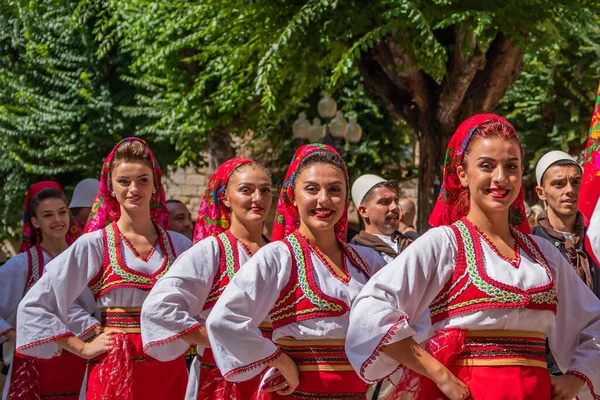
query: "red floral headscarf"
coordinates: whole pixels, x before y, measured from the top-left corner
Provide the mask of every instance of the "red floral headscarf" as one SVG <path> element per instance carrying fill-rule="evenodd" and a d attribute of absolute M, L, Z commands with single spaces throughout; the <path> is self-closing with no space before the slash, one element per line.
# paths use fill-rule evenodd
<path fill-rule="evenodd" d="M 31 247 L 41 242 L 42 236 L 41 231 L 33 226 L 30 219 L 31 215 L 30 205 L 36 195 L 45 189 L 56 189 L 64 195 L 64 191 L 61 185 L 53 181 L 42 181 L 29 186 L 24 203 L 24 212 L 22 236 L 22 242 L 20 248 L 21 252 L 25 251 Z M 66 240 L 69 245 L 73 243 L 81 234 L 76 224 L 72 219 L 68 233 L 67 231 Z"/>
<path fill-rule="evenodd" d="M 302 146 L 297 149 L 287 171 L 284 183 L 282 187 L 277 207 L 277 211 L 273 228 L 272 239 L 273 241 L 282 239 L 297 229 L 300 224 L 300 220 L 297 207 L 293 203 L 294 199 L 293 188 L 298 168 L 302 160 L 309 154 L 318 150 L 327 150 L 339 157 L 339 154 L 331 147 L 327 145 L 315 143 Z M 335 225 L 335 233 L 338 240 L 345 242 L 346 238 L 348 213 L 348 191 L 347 189 L 344 211 L 340 219 Z M 348 173 L 344 166 L 344 172 L 346 179 L 346 183 L 348 183 Z"/>
<path fill-rule="evenodd" d="M 120 206 L 116 199 L 111 195 L 112 188 L 110 168 L 117 148 L 123 143 L 129 141 L 138 141 L 147 146 L 146 142 L 138 138 L 130 137 L 122 140 L 114 147 L 104 161 L 101 172 L 100 179 L 100 188 L 91 210 L 84 232 L 92 232 L 104 228 L 107 224 L 120 218 Z M 154 156 L 148 146 L 148 154 L 153 167 L 155 182 L 155 190 L 152 195 L 150 202 L 150 216 L 155 224 L 165 229 L 169 228 L 169 220 L 164 190 L 161 180 L 162 172 Z"/>
<path fill-rule="evenodd" d="M 429 224 L 435 227 L 445 225 L 450 225 L 464 217 L 469 212 L 468 199 L 465 198 L 466 188 L 461 185 L 457 172 L 457 168 L 463 161 L 464 153 L 473 134 L 479 126 L 488 121 L 497 120 L 510 126 L 510 123 L 500 116 L 493 114 L 479 114 L 471 117 L 462 122 L 453 135 L 449 143 L 444 163 L 442 187 L 429 220 Z M 529 234 L 530 230 L 524 207 L 524 191 L 522 185 L 518 196 L 511 206 L 514 210 L 510 214 L 518 213 L 520 217 L 511 222 L 519 231 Z"/>
<path fill-rule="evenodd" d="M 222 201 L 225 189 L 233 171 L 242 165 L 255 162 L 251 160 L 243 158 L 234 158 L 225 162 L 217 168 L 210 178 L 206 189 L 202 198 L 195 227 L 194 236 L 194 243 L 212 235 L 217 235 L 230 228 L 230 218 L 229 211 Z"/>
<path fill-rule="evenodd" d="M 578 204 L 580 212 L 584 215 L 587 223 L 590 219 L 600 196 L 600 85 L 598 86 L 597 96 L 594 111 L 593 111 L 589 134 L 586 147 L 585 162 Z"/>

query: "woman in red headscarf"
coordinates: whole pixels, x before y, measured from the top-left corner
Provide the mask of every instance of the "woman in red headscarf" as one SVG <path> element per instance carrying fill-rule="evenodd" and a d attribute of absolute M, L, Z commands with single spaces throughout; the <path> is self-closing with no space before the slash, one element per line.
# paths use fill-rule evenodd
<path fill-rule="evenodd" d="M 346 349 L 353 366 L 368 383 L 392 376 L 400 368 L 400 379 L 392 398 L 437 399 L 574 399 L 597 399 L 600 378 L 600 303 L 552 244 L 528 233 L 529 229 L 523 207 L 523 152 L 518 134 L 506 120 L 496 115 L 487 114 L 473 116 L 462 123 L 450 141 L 446 157 L 442 190 L 429 221 L 435 227 L 422 236 L 367 284 L 353 305 Z M 421 348 L 413 339 L 413 321 L 428 309 L 434 334 Z M 549 336 L 551 349 L 565 375 L 551 378 L 546 370 L 545 339 Z"/>
<path fill-rule="evenodd" d="M 16 337 L 14 328 L 17 306 L 24 295 L 38 280 L 45 270 L 45 265 L 65 250 L 73 242 L 77 232 L 70 231 L 69 211 L 62 187 L 54 181 L 44 181 L 35 184 L 30 187 L 25 198 L 23 236 L 20 253 L 8 261 L 0 270 L 0 343 L 9 340 L 13 343 L 5 343 L 5 355 L 11 358 Z M 13 358 L 4 393 L 7 399 L 18 398 L 53 397 L 59 395 L 66 399 L 77 399 L 85 371 L 85 361 L 69 353 L 53 359 L 50 363 L 40 363 L 20 357 Z M 78 305 L 74 305 L 68 312 L 69 327 L 77 334 L 84 338 L 92 334 L 94 329 L 100 323 Z"/>
<path fill-rule="evenodd" d="M 263 166 L 249 159 L 235 158 L 224 162 L 210 178 L 200 206 L 195 229 L 195 245 L 179 257 L 173 266 L 151 291 L 142 308 L 142 336 L 145 352 L 158 360 L 167 361 L 184 354 L 190 345 L 198 345 L 201 364 L 196 361 L 192 365 L 186 398 L 209 399 L 250 399 L 258 387 L 259 380 L 246 382 L 241 385 L 225 382 L 215 364 L 204 326 L 207 317 L 221 293 L 238 270 L 258 249 L 268 242 L 262 234 L 265 219 L 270 209 L 272 199 L 270 174 Z"/>
<path fill-rule="evenodd" d="M 207 329 L 216 363 L 226 380 L 238 382 L 254 378 L 266 368 L 271 367 L 264 375 L 257 398 L 342 399 L 365 399 L 366 386 L 351 369 L 343 349 L 348 321 L 350 305 L 370 275 L 386 263 L 380 255 L 371 249 L 346 244 L 348 193 L 348 179 L 344 163 L 334 149 L 323 145 L 307 145 L 298 149 L 289 167 L 279 200 L 272 239 L 276 241 L 262 248 L 237 273 L 218 300 L 207 320 Z M 260 335 L 259 324 L 269 317 L 273 326 L 273 339 L 276 344 Z"/>
<path fill-rule="evenodd" d="M 162 363 L 148 357 L 143 353 L 140 330 L 140 308 L 149 291 L 160 277 L 165 274 L 177 256 L 189 248 L 191 241 L 182 235 L 167 230 L 168 219 L 160 169 L 152 153 L 144 141 L 136 138 L 128 138 L 119 142 L 104 161 L 100 179 L 100 189 L 86 227 L 86 233 L 52 262 L 57 268 L 50 268 L 19 304 L 18 319 L 28 323 L 17 326 L 17 352 L 22 355 L 43 359 L 51 358 L 65 349 L 88 360 L 87 399 L 180 399 L 184 397 L 187 374 L 184 357 L 180 357 L 168 363 Z M 87 291 L 91 292 L 101 313 L 102 333 L 91 342 L 84 342 L 77 338 L 65 323 L 67 310 L 76 298 Z"/>

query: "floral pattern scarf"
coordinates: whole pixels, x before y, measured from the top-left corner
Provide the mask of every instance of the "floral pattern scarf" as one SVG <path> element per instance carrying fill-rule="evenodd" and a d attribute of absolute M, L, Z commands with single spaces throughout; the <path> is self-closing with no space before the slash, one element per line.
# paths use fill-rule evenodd
<path fill-rule="evenodd" d="M 231 223 L 229 211 L 222 201 L 226 187 L 233 171 L 242 165 L 255 162 L 251 160 L 243 158 L 234 158 L 225 162 L 215 170 L 208 182 L 207 187 L 202 198 L 194 231 L 194 243 L 212 235 L 217 235 L 228 229 Z"/>
<path fill-rule="evenodd" d="M 36 195 L 45 189 L 58 189 L 64 196 L 64 191 L 61 185 L 53 181 L 41 181 L 30 186 L 27 192 L 24 203 L 24 211 L 22 235 L 22 240 L 20 248 L 20 253 L 29 249 L 42 241 L 42 235 L 40 230 L 34 227 L 30 219 L 31 213 L 30 207 L 32 201 Z M 70 245 L 81 235 L 80 231 L 74 220 L 71 218 L 70 226 L 66 236 L 67 243 Z"/>
<path fill-rule="evenodd" d="M 278 202 L 277 206 L 277 210 L 273 227 L 272 240 L 280 240 L 294 231 L 300 226 L 300 220 L 298 210 L 294 204 L 294 199 L 293 188 L 299 165 L 304 158 L 311 153 L 318 150 L 326 150 L 331 152 L 339 157 L 339 154 L 331 147 L 327 145 L 315 143 L 302 146 L 297 149 L 287 171 Z M 348 213 L 348 194 L 347 192 L 344 211 L 340 220 L 336 223 L 334 228 L 336 236 L 339 241 L 345 242 L 346 238 Z M 344 166 L 344 173 L 346 177 L 346 183 L 348 183 L 348 173 Z"/>
<path fill-rule="evenodd" d="M 462 122 L 453 135 L 448 146 L 443 169 L 443 180 L 441 189 L 428 223 L 435 227 L 445 225 L 450 225 L 467 215 L 469 208 L 469 201 L 467 189 L 462 186 L 456 169 L 463 161 L 464 153 L 473 134 L 480 125 L 488 121 L 497 120 L 510 125 L 504 118 L 493 114 L 479 114 L 471 117 Z M 524 207 L 524 190 L 521 185 L 519 194 L 511 206 L 509 217 L 509 223 L 524 233 L 529 233 L 530 229 Z"/>
<path fill-rule="evenodd" d="M 103 228 L 108 224 L 119 219 L 121 211 L 119 203 L 111 194 L 112 190 L 111 175 L 110 168 L 113 161 L 116 150 L 123 143 L 129 141 L 138 141 L 147 146 L 146 142 L 140 138 L 128 137 L 116 144 L 103 163 L 100 178 L 100 188 L 91 210 L 84 232 L 92 232 Z M 157 225 L 167 230 L 169 226 L 169 220 L 164 189 L 161 181 L 162 173 L 157 161 L 148 147 L 148 154 L 153 167 L 155 183 L 155 190 L 152 195 L 150 203 L 150 212 L 152 220 Z"/>

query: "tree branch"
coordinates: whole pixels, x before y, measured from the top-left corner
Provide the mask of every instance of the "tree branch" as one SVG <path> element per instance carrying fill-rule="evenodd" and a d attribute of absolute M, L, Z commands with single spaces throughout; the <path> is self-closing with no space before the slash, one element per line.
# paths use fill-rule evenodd
<path fill-rule="evenodd" d="M 457 113 L 472 82 L 477 72 L 485 67 L 486 63 L 486 57 L 477 46 L 477 39 L 472 31 L 465 31 L 455 24 L 454 29 L 454 46 L 448 65 L 448 71 L 441 85 L 441 89 L 438 101 L 437 118 L 441 125 L 453 127 L 457 126 Z M 470 56 L 463 51 L 465 43 L 470 52 Z"/>
<path fill-rule="evenodd" d="M 499 103 L 508 88 L 515 82 L 519 72 L 522 68 L 523 52 L 517 45 L 499 32 L 486 54 L 487 60 L 485 68 L 477 73 L 472 83 L 466 96 L 460 111 L 460 118 L 461 120 L 477 113 L 484 113 L 493 111 Z"/>

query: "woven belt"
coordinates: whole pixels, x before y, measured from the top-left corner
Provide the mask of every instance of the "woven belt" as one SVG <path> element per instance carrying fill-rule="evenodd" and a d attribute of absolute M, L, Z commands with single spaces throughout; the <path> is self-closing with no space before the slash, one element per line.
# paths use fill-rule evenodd
<path fill-rule="evenodd" d="M 498 330 L 478 330 L 466 332 L 465 345 L 463 352 L 459 354 L 454 364 L 458 366 L 528 366 L 547 367 L 545 341 L 547 336 L 543 333 L 528 331 Z"/>
<path fill-rule="evenodd" d="M 292 358 L 298 367 L 298 371 L 353 371 L 345 352 L 344 346 L 345 340 L 296 340 L 290 337 L 283 337 L 275 340 L 282 352 Z"/>
<path fill-rule="evenodd" d="M 101 309 L 101 320 L 102 332 L 111 329 L 118 329 L 130 333 L 141 333 L 140 324 L 140 319 L 141 307 L 114 308 L 110 307 Z"/>

